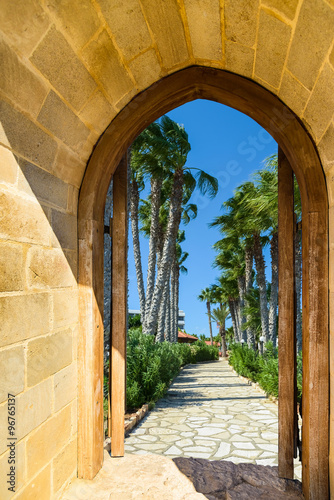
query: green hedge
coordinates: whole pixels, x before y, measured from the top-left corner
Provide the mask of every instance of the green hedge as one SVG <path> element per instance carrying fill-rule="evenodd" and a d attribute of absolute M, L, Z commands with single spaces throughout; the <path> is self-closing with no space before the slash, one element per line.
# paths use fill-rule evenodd
<path fill-rule="evenodd" d="M 278 398 L 278 353 L 276 348 L 270 342 L 266 344 L 266 349 L 262 357 L 256 351 L 249 349 L 247 345 L 243 347 L 239 344 L 234 344 L 230 345 L 229 363 L 239 375 L 246 377 L 260 385 L 266 393 Z M 302 391 L 302 356 L 299 352 L 297 359 L 297 398 L 300 403 Z"/>
<path fill-rule="evenodd" d="M 217 347 L 209 346 L 202 341 L 198 341 L 191 345 L 181 344 L 172 344 L 168 342 L 158 343 L 154 343 L 154 337 L 142 334 L 140 328 L 134 328 L 129 330 L 128 334 L 127 349 L 127 408 L 131 409 L 140 407 L 145 403 L 153 403 L 163 396 L 174 377 L 179 373 L 181 366 L 190 363 L 194 363 L 202 361 L 217 360 L 219 356 Z M 108 390 L 108 380 L 106 375 L 104 383 L 104 391 L 106 397 Z"/>

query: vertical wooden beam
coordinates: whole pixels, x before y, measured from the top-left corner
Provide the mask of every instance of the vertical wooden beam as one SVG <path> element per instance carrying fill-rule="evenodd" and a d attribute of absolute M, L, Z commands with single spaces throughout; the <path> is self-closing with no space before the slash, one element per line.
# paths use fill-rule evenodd
<path fill-rule="evenodd" d="M 302 440 L 303 450 L 302 473 L 303 491 L 306 500 L 327 500 L 329 496 L 328 473 L 329 421 L 329 369 L 328 346 L 328 229 L 326 215 L 319 212 L 308 212 L 307 217 L 303 217 L 303 358 L 303 415 Z"/>
<path fill-rule="evenodd" d="M 107 429 L 107 433 L 108 437 L 111 437 L 111 431 L 112 433 L 111 424 L 111 389 L 110 391 L 112 381 L 111 370 L 111 357 L 112 335 L 112 298 L 110 295 L 110 321 L 109 344 L 109 378 L 108 383 L 109 381 L 108 402 L 108 414 Z M 110 270 L 110 289 L 112 290 L 113 281 L 112 270 L 113 272 L 112 259 L 112 254 L 113 250 L 112 245 L 112 218 L 109 218 L 109 224 L 108 233 L 110 237 L 110 257 L 111 261 Z"/>
<path fill-rule="evenodd" d="M 127 319 L 126 315 L 127 307 L 127 197 L 127 155 L 125 155 L 118 166 L 113 177 L 113 220 L 112 239 L 113 243 L 112 260 L 112 273 L 113 277 L 112 288 L 112 310 L 111 363 L 111 385 L 110 389 L 111 413 L 111 455 L 115 457 L 124 455 L 124 418 L 126 362 L 126 331 Z"/>
<path fill-rule="evenodd" d="M 279 397 L 278 406 L 279 412 L 278 467 L 279 477 L 294 478 L 294 465 L 293 461 L 294 455 L 295 413 L 295 379 L 296 361 L 295 316 L 294 275 L 294 184 L 292 167 L 279 147 L 278 158 L 278 233 L 279 255 L 279 316 L 278 339 L 279 373 Z"/>

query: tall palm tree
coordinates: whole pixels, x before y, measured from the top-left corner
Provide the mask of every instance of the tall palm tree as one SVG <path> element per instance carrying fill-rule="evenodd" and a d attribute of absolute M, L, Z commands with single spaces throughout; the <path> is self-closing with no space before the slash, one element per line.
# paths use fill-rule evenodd
<path fill-rule="evenodd" d="M 206 287 L 206 288 L 202 290 L 200 294 L 198 295 L 198 299 L 203 302 L 206 302 L 208 320 L 209 322 L 209 328 L 211 345 L 213 345 L 212 322 L 211 324 L 211 304 L 215 299 L 214 291 L 212 287 Z"/>
<path fill-rule="evenodd" d="M 190 150 L 190 145 L 188 139 L 188 135 L 182 126 L 176 123 L 167 116 L 162 116 L 160 123 L 162 133 L 169 143 L 169 147 L 168 166 L 172 181 L 172 185 L 169 203 L 169 209 L 167 225 L 162 253 L 151 303 L 149 314 L 147 315 L 145 328 L 144 332 L 148 334 L 154 334 L 157 326 L 160 304 L 162 298 L 163 288 L 171 265 L 173 254 L 173 250 L 177 236 L 181 219 L 182 211 L 182 204 L 185 184 L 190 194 L 197 186 L 203 194 L 207 193 L 210 197 L 215 196 L 218 190 L 218 184 L 217 180 L 200 169 L 196 169 L 197 173 L 194 178 L 190 170 L 186 165 L 187 156 Z"/>
<path fill-rule="evenodd" d="M 211 317 L 214 321 L 216 321 L 219 327 L 219 334 L 221 338 L 222 356 L 222 357 L 226 357 L 226 353 L 227 349 L 226 344 L 226 333 L 225 322 L 229 315 L 229 309 L 227 304 L 226 303 L 222 303 L 219 308 L 215 308 L 212 310 Z"/>
<path fill-rule="evenodd" d="M 145 321 L 145 294 L 141 254 L 139 234 L 139 207 L 140 193 L 144 188 L 144 174 L 137 162 L 139 150 L 141 146 L 141 139 L 139 136 L 132 145 L 131 150 L 129 147 L 130 159 L 130 172 L 129 195 L 129 206 L 131 217 L 131 225 L 133 244 L 133 249 L 137 280 L 137 284 L 141 313 L 141 321 Z"/>

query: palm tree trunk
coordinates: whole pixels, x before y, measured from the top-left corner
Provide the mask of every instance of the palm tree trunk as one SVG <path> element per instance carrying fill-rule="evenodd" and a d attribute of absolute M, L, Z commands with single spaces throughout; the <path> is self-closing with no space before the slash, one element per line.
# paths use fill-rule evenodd
<path fill-rule="evenodd" d="M 276 346 L 277 336 L 277 317 L 278 295 L 278 232 L 274 232 L 270 242 L 271 248 L 270 250 L 271 254 L 272 280 L 271 281 L 271 290 L 269 306 L 269 338 L 273 343 L 274 347 Z"/>
<path fill-rule="evenodd" d="M 139 222 L 138 218 L 139 196 L 139 192 L 138 185 L 135 179 L 133 179 L 130 186 L 130 191 L 129 195 L 130 201 L 131 223 L 134 256 L 137 280 L 138 293 L 139 297 L 141 314 L 141 319 L 142 325 L 145 320 L 145 295 L 142 265 L 140 245 L 139 236 Z"/>
<path fill-rule="evenodd" d="M 211 345 L 213 345 L 213 337 L 212 330 L 211 313 L 211 306 L 210 301 L 207 301 L 206 304 L 207 308 L 207 312 L 209 324 L 209 328 L 210 336 Z"/>
<path fill-rule="evenodd" d="M 247 246 L 245 250 L 245 307 L 248 308 L 249 306 L 247 296 L 252 286 L 253 282 L 253 273 L 252 275 L 253 267 L 253 247 Z M 250 326 L 246 329 L 247 343 L 249 348 L 255 349 L 255 335 L 253 330 Z M 247 313 L 246 317 L 246 321 L 249 323 L 251 320 L 251 315 Z"/>
<path fill-rule="evenodd" d="M 166 321 L 167 307 L 169 290 L 168 289 L 168 279 L 165 284 L 162 299 L 160 305 L 159 313 L 158 326 L 156 338 L 156 342 L 162 342 L 165 340 L 166 326 Z"/>
<path fill-rule="evenodd" d="M 238 323 L 237 317 L 236 315 L 235 300 L 231 298 L 228 299 L 229 306 L 232 322 L 233 330 L 236 343 L 237 342 L 239 342 L 239 332 L 237 323 Z"/>
<path fill-rule="evenodd" d="M 172 285 L 174 288 L 174 305 L 173 303 L 174 311 L 174 320 L 173 341 L 175 343 L 177 343 L 178 339 L 178 327 L 179 305 L 179 267 L 176 258 L 175 259 L 175 265 L 173 270 L 172 271 Z"/>
<path fill-rule="evenodd" d="M 163 288 L 171 264 L 173 248 L 175 246 L 178 229 L 180 224 L 182 209 L 183 181 L 183 170 L 177 170 L 174 174 L 174 178 L 171 196 L 170 199 L 169 214 L 163 251 L 161 262 L 156 281 L 149 314 L 147 318 L 144 333 L 150 334 L 154 334 L 157 326 L 159 309 L 162 296 Z"/>
<path fill-rule="evenodd" d="M 300 230 L 296 232 L 295 247 L 295 275 L 296 297 L 296 327 L 297 349 L 298 354 L 302 349 L 302 311 L 301 307 L 302 285 L 302 257 L 301 236 L 301 232 Z"/>
<path fill-rule="evenodd" d="M 162 180 L 151 177 L 151 223 L 150 228 L 149 251 L 148 262 L 147 281 L 146 292 L 145 315 L 145 320 L 144 329 L 146 332 L 146 323 L 149 318 L 150 310 L 154 287 L 156 268 L 156 260 L 159 236 L 159 214 L 161 195 Z"/>
<path fill-rule="evenodd" d="M 170 327 L 171 313 L 171 308 L 170 285 L 170 281 L 169 276 L 166 284 L 167 290 L 166 306 L 165 327 L 165 341 L 171 342 L 171 331 Z"/>
<path fill-rule="evenodd" d="M 266 343 L 269 339 L 269 320 L 268 316 L 267 295 L 266 285 L 265 268 L 265 263 L 263 255 L 262 247 L 259 234 L 255 232 L 254 237 L 254 258 L 256 267 L 257 275 L 257 281 L 259 289 L 260 299 L 261 326 L 262 330 L 262 334 L 265 338 Z"/>
<path fill-rule="evenodd" d="M 246 330 L 244 330 L 243 326 L 246 322 L 246 318 L 243 311 L 244 311 L 245 301 L 245 293 L 246 283 L 245 276 L 239 276 L 237 281 L 238 283 L 239 297 L 240 319 L 240 325 L 241 337 L 245 342 L 247 339 L 247 334 Z"/>
<path fill-rule="evenodd" d="M 227 357 L 227 351 L 226 340 L 226 336 L 225 321 L 224 323 L 220 325 L 221 346 L 222 348 L 222 357 Z"/>
<path fill-rule="evenodd" d="M 172 315 L 171 326 L 172 330 L 171 336 L 173 344 L 177 341 L 177 329 L 178 315 L 177 304 L 178 306 L 177 297 L 177 265 L 176 246 L 173 250 L 173 258 L 171 270 L 171 307 Z"/>

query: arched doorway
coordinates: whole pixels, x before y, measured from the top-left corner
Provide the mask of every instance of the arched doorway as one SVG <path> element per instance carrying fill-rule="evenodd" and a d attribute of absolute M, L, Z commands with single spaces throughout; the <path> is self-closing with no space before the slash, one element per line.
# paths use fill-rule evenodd
<path fill-rule="evenodd" d="M 278 98 L 256 83 L 226 71 L 201 67 L 189 67 L 161 80 L 133 99 L 116 117 L 101 138 L 93 153 L 86 171 L 79 198 L 79 274 L 80 296 L 79 375 L 79 453 L 78 457 L 79 477 L 92 478 L 101 467 L 103 458 L 103 324 L 102 320 L 103 302 L 103 218 L 106 195 L 110 180 L 127 148 L 138 134 L 150 123 L 170 109 L 197 98 L 210 99 L 232 107 L 250 116 L 274 137 L 293 169 L 300 186 L 303 210 L 303 341 L 304 363 L 303 402 L 303 488 L 310 498 L 328 498 L 328 279 L 328 208 L 326 187 L 322 168 L 315 146 L 300 121 Z"/>

